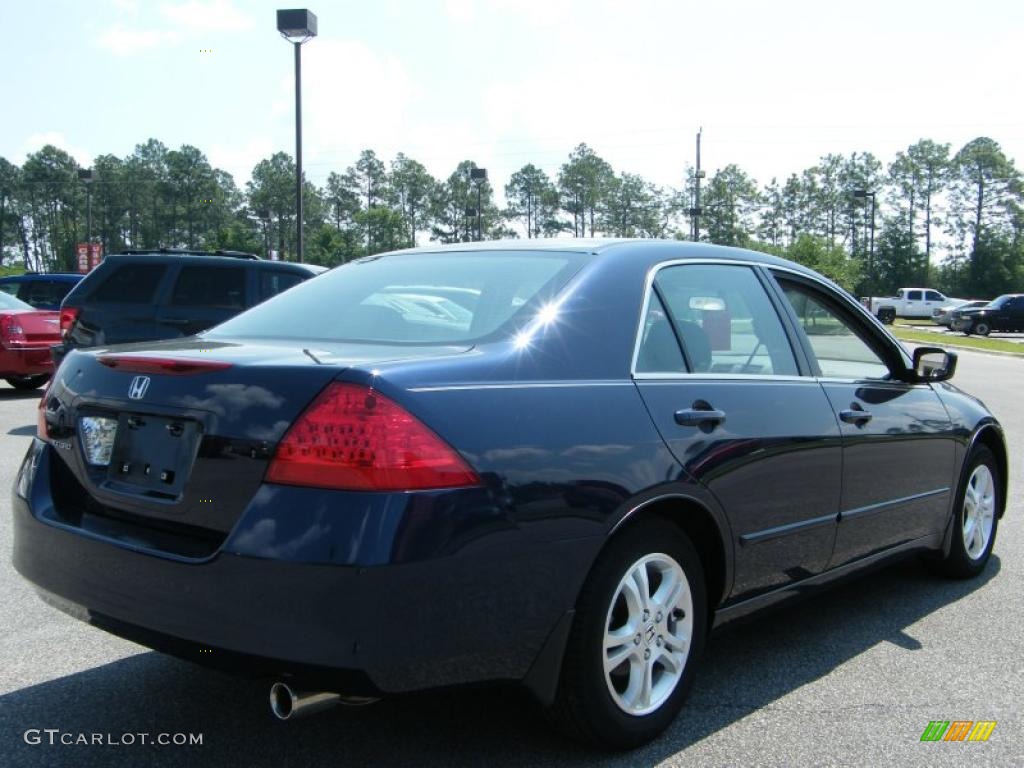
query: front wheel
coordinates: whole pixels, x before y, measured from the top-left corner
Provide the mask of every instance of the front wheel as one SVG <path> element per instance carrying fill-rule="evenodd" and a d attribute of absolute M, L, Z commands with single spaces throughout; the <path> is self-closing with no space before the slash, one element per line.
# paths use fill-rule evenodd
<path fill-rule="evenodd" d="M 1001 483 L 998 464 L 992 452 L 986 446 L 976 446 L 969 456 L 965 475 L 966 479 L 958 493 L 950 552 L 942 562 L 943 569 L 948 575 L 958 578 L 968 578 L 976 576 L 985 568 L 992 551 L 998 526 L 998 512 L 1001 507 Z"/>
<path fill-rule="evenodd" d="M 664 522 L 639 522 L 612 540 L 594 567 L 582 591 L 566 651 L 558 693 L 550 714 L 557 725 L 574 738 L 605 748 L 626 749 L 646 743 L 663 731 L 680 711 L 693 679 L 693 669 L 703 647 L 707 618 L 705 585 L 700 559 L 688 538 L 679 529 Z"/>
<path fill-rule="evenodd" d="M 987 336 L 991 333 L 991 328 L 989 324 L 985 322 L 980 322 L 973 325 L 973 332 L 979 335 L 983 336 Z"/>
<path fill-rule="evenodd" d="M 36 389 L 46 383 L 50 377 L 48 373 L 39 375 L 25 376 L 12 376 L 5 379 L 8 384 L 16 390 L 25 391 Z"/>

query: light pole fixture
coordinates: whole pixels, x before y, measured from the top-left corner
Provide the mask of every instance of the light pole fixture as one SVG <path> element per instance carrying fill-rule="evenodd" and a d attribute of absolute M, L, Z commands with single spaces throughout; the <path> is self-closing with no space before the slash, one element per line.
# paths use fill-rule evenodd
<path fill-rule="evenodd" d="M 294 47 L 295 75 L 296 172 L 296 260 L 301 263 L 303 259 L 303 190 L 301 100 L 301 45 L 317 35 L 317 17 L 308 9 L 291 9 L 289 10 L 277 10 L 277 29 L 285 39 L 292 43 Z"/>
<path fill-rule="evenodd" d="M 854 198 L 865 199 L 870 197 L 871 201 L 871 218 L 870 225 L 869 258 L 868 263 L 869 269 L 869 274 L 873 279 L 873 265 L 874 247 L 875 225 L 876 192 L 862 189 L 859 189 L 852 192 Z"/>
<path fill-rule="evenodd" d="M 486 169 L 473 167 L 470 171 L 470 180 L 476 182 L 477 194 L 477 204 L 476 208 L 477 226 L 477 241 L 482 240 L 482 220 L 481 195 L 482 185 L 486 182 L 488 177 Z"/>
<path fill-rule="evenodd" d="M 91 187 L 94 180 L 94 170 L 90 168 L 88 169 L 78 169 L 78 179 L 85 184 L 87 195 L 87 235 L 86 242 L 92 242 L 91 233 L 92 222 L 91 207 Z"/>

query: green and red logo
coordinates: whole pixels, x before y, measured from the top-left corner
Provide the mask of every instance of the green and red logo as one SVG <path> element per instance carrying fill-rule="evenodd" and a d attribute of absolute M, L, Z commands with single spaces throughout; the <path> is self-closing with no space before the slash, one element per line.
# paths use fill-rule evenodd
<path fill-rule="evenodd" d="M 919 740 L 923 742 L 946 741 L 987 741 L 996 725 L 997 721 L 930 721 L 921 736 Z"/>

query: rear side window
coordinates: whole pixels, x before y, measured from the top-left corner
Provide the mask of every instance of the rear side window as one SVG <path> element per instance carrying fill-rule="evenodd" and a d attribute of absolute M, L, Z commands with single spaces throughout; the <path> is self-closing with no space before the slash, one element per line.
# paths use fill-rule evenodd
<path fill-rule="evenodd" d="M 303 276 L 293 272 L 280 271 L 276 270 L 264 270 L 260 272 L 260 301 L 265 300 L 294 286 L 303 281 Z"/>
<path fill-rule="evenodd" d="M 180 271 L 174 287 L 171 303 L 177 306 L 200 306 L 214 308 L 241 309 L 245 307 L 245 280 L 246 274 L 244 268 L 193 266 L 183 266 Z"/>
<path fill-rule="evenodd" d="M 91 292 L 89 300 L 98 302 L 151 303 L 167 266 L 160 264 L 122 264 L 117 266 L 105 278 L 102 283 Z"/>
<path fill-rule="evenodd" d="M 943 301 L 944 297 L 937 292 L 933 291 L 927 291 L 925 295 L 926 295 L 926 300 L 931 301 Z"/>
<path fill-rule="evenodd" d="M 5 283 L 0 283 L 0 291 L 13 296 L 17 296 L 18 290 L 18 284 L 13 282 L 9 282 Z"/>
<path fill-rule="evenodd" d="M 522 313 L 532 313 L 556 294 L 583 263 L 584 254 L 561 252 L 496 252 L 426 253 L 387 256 L 352 262 L 294 288 L 215 328 L 211 336 L 316 339 L 339 341 L 399 343 L 464 343 L 492 335 Z"/>
<path fill-rule="evenodd" d="M 749 267 L 725 265 L 684 265 L 662 269 L 654 282 L 663 300 L 680 339 L 688 368 L 692 372 L 762 375 L 797 375 L 798 370 L 793 352 L 780 319 L 760 280 Z"/>

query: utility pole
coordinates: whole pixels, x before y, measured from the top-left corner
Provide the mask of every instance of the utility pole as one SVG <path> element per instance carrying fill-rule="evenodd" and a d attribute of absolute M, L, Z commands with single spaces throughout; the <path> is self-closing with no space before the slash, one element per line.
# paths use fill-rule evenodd
<path fill-rule="evenodd" d="M 700 216 L 702 215 L 701 202 L 701 180 L 704 176 L 704 172 L 701 169 L 701 144 L 702 126 L 696 134 L 696 161 L 695 184 L 694 207 L 689 210 L 692 218 L 692 235 L 694 241 L 699 241 L 700 237 Z"/>
<path fill-rule="evenodd" d="M 487 182 L 488 175 L 486 169 L 474 167 L 470 169 L 470 181 L 475 182 L 477 195 L 476 218 L 476 241 L 482 241 L 482 185 Z"/>

